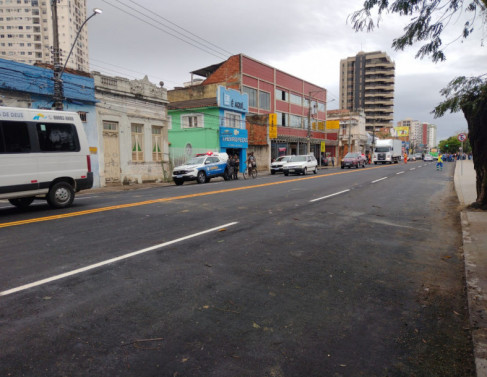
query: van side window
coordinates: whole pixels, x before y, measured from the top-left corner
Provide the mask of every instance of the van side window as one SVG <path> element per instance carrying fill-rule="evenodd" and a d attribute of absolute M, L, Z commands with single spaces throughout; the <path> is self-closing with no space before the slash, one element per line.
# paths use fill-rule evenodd
<path fill-rule="evenodd" d="M 0 124 L 0 153 L 4 154 L 9 153 L 27 153 L 31 152 L 31 147 L 27 125 L 26 123 L 22 122 L 16 122 L 2 121 Z"/>
<path fill-rule="evenodd" d="M 81 150 L 75 126 L 73 124 L 51 123 L 37 123 L 37 132 L 41 151 L 50 152 L 73 152 Z"/>

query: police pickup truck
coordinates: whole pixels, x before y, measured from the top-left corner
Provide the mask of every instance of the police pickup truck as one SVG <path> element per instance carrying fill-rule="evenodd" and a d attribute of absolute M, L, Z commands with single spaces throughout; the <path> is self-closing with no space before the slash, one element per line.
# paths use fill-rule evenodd
<path fill-rule="evenodd" d="M 209 152 L 204 155 L 199 155 L 187 161 L 184 165 L 178 166 L 173 169 L 172 177 L 176 185 L 181 185 L 186 181 L 196 180 L 199 183 L 205 183 L 209 182 L 211 178 L 220 177 L 220 176 L 227 180 L 229 179 L 229 174 L 227 165 L 228 155 L 224 153 Z"/>

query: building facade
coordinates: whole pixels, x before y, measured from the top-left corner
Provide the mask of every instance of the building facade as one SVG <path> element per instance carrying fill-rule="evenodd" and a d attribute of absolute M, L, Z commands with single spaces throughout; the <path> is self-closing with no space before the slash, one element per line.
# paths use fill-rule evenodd
<path fill-rule="evenodd" d="M 321 142 L 325 140 L 326 107 L 327 95 L 326 89 L 293 76 L 242 54 L 237 54 L 223 62 L 191 72 L 193 82 L 193 76 L 204 77 L 204 81 L 182 88 L 176 88 L 168 93 L 171 102 L 186 99 L 204 98 L 210 96 L 214 89 L 210 90 L 204 89 L 213 85 L 221 85 L 248 95 L 249 106 L 247 118 L 259 116 L 264 117 L 275 112 L 277 116 L 277 136 L 270 138 L 267 128 L 267 139 L 265 145 L 260 142 L 254 146 L 249 139 L 249 147 L 266 161 L 258 161 L 259 166 L 268 166 L 271 158 L 276 157 L 280 154 L 306 154 L 309 142 L 311 152 L 319 159 Z M 249 135 L 257 134 L 262 126 L 262 121 L 247 124 Z"/>
<path fill-rule="evenodd" d="M 433 124 L 429 124 L 427 129 L 428 137 L 427 136 L 428 144 L 428 150 L 430 150 L 437 147 L 437 126 Z"/>
<path fill-rule="evenodd" d="M 53 55 L 51 49 L 54 44 L 53 37 L 53 21 L 51 5 L 51 0 L 1 0 L 0 5 L 0 58 L 11 60 L 28 64 L 43 63 L 49 64 L 53 63 Z M 74 42 L 79 29 L 86 18 L 86 0 L 58 0 L 57 5 L 59 45 L 60 49 L 60 59 L 63 65 Z M 67 67 L 81 71 L 89 72 L 88 46 L 88 38 L 87 25 L 81 31 L 69 61 Z"/>
<path fill-rule="evenodd" d="M 53 82 L 53 70 L 29 65 L 8 60 L 0 59 L 0 106 L 18 107 L 40 109 L 52 109 L 54 87 Z M 77 75 L 65 72 L 63 76 L 64 88 L 64 110 L 78 113 L 83 124 L 87 137 L 90 150 L 91 165 L 94 178 L 94 187 L 100 187 L 100 161 L 99 156 L 100 144 L 97 129 L 95 103 L 94 79 L 86 75 Z"/>
<path fill-rule="evenodd" d="M 345 109 L 355 111 L 364 110 L 366 117 L 366 130 L 374 132 L 378 130 L 391 127 L 393 119 L 394 99 L 395 64 L 386 53 L 378 51 L 373 52 L 360 52 L 355 56 L 340 60 L 340 109 Z"/>
<path fill-rule="evenodd" d="M 101 166 L 100 179 L 102 187 L 108 183 L 121 183 L 125 184 L 169 180 L 170 176 L 167 113 L 167 90 L 150 82 L 147 77 L 141 80 L 131 80 L 120 77 L 112 77 L 103 75 L 98 72 L 91 72 L 94 78 L 95 88 L 98 137 L 102 145 L 101 152 L 99 157 Z"/>
<path fill-rule="evenodd" d="M 328 119 L 328 122 L 339 121 L 338 138 L 338 153 L 329 155 L 337 157 L 337 162 L 349 152 L 357 152 L 365 154 L 370 152 L 368 143 L 369 139 L 365 126 L 366 122 L 365 114 L 363 110 L 359 111 L 339 110 L 330 110 L 327 115 Z"/>
<path fill-rule="evenodd" d="M 170 148 L 170 156 L 173 167 L 179 165 L 196 154 L 210 152 L 224 152 L 230 155 L 238 155 L 241 162 L 241 171 L 244 166 L 243 162 L 246 158 L 248 145 L 248 134 L 245 119 L 248 109 L 248 96 L 232 89 L 227 89 L 222 86 L 217 86 L 214 98 L 206 98 L 174 102 L 170 103 L 169 108 L 170 128 L 169 132 Z"/>

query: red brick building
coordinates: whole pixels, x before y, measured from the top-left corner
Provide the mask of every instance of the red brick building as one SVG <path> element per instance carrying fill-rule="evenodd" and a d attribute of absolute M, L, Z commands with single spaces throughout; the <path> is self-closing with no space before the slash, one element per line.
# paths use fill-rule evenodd
<path fill-rule="evenodd" d="M 327 97 L 326 89 L 286 73 L 242 54 L 238 54 L 221 63 L 196 70 L 191 73 L 192 83 L 194 76 L 204 77 L 203 81 L 185 88 L 176 88 L 168 93 L 170 102 L 176 101 L 200 98 L 214 91 L 202 89 L 206 87 L 220 85 L 247 93 L 249 97 L 249 112 L 247 118 L 247 127 L 249 134 L 249 150 L 256 153 L 262 167 L 268 164 L 271 159 L 283 154 L 306 154 L 309 140 L 311 152 L 318 158 L 320 154 L 321 142 L 325 140 L 326 105 Z M 269 139 L 268 117 L 270 113 L 277 113 L 277 138 Z"/>

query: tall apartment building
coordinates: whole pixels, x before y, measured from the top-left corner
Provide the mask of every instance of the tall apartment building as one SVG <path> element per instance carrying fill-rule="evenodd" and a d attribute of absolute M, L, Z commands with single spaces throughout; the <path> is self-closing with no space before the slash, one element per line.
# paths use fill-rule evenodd
<path fill-rule="evenodd" d="M 0 58 L 6 59 L 28 64 L 42 63 L 53 64 L 52 50 L 53 46 L 53 24 L 51 4 L 51 0 L 0 0 Z M 79 30 L 86 17 L 86 0 L 59 0 L 57 4 L 58 23 L 59 45 L 61 52 L 61 62 L 64 63 Z M 69 61 L 67 67 L 82 71 L 89 72 L 88 45 L 88 36 L 87 29 L 85 26 L 81 31 Z"/>
<path fill-rule="evenodd" d="M 360 52 L 355 56 L 340 60 L 340 109 L 346 109 L 354 111 L 364 110 L 366 117 L 366 130 L 371 131 L 378 130 L 387 127 L 392 127 L 394 102 L 395 63 L 390 58 L 387 54 L 379 51 L 373 52 Z"/>
<path fill-rule="evenodd" d="M 431 151 L 431 148 L 435 148 L 437 145 L 437 126 L 432 124 L 429 124 L 427 130 L 428 134 L 427 139 L 428 143 L 428 147 Z"/>

